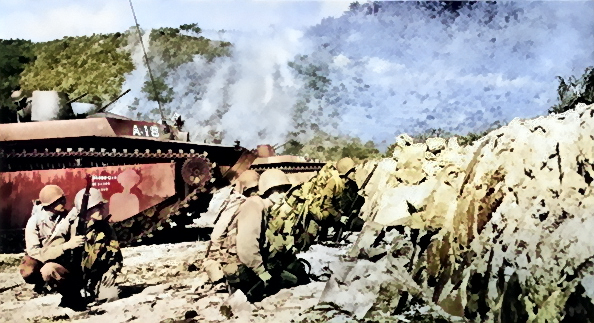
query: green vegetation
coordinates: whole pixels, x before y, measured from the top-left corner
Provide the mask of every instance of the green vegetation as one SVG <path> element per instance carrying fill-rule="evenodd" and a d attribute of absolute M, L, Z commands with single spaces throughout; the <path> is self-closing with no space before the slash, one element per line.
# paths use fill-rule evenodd
<path fill-rule="evenodd" d="M 594 67 L 590 65 L 585 71 L 583 75 L 578 79 L 572 75 L 567 81 L 558 76 L 559 84 L 557 91 L 558 95 L 558 103 L 549 109 L 548 113 L 553 114 L 562 113 L 574 109 L 580 103 L 590 104 L 594 103 Z"/>
<path fill-rule="evenodd" d="M 148 94 L 148 99 L 152 101 L 159 101 L 162 103 L 169 103 L 173 101 L 173 97 L 174 93 L 173 89 L 167 85 L 165 79 L 162 77 L 154 77 L 154 84 L 149 80 L 145 81 L 143 86 L 142 91 Z"/>
<path fill-rule="evenodd" d="M 19 76 L 24 70 L 27 65 L 35 61 L 36 56 L 34 50 L 36 45 L 30 41 L 18 39 L 14 40 L 0 40 L 0 93 L 2 94 L 0 97 L 0 106 L 12 106 L 10 95 L 12 91 L 19 86 Z"/>
<path fill-rule="evenodd" d="M 19 88 L 19 76 L 24 70 L 27 65 L 35 61 L 35 49 L 36 45 L 30 41 L 18 39 L 12 40 L 0 40 L 0 123 L 5 123 L 16 122 L 16 107 L 12 102 L 10 96 L 13 90 Z"/>
<path fill-rule="evenodd" d="M 197 24 L 185 24 L 177 28 L 166 27 L 152 30 L 149 36 L 150 46 L 151 50 L 148 55 L 149 60 L 153 74 L 155 84 L 153 85 L 151 81 L 148 77 L 143 86 L 142 91 L 148 95 L 149 100 L 154 101 L 160 101 L 163 105 L 172 102 L 175 94 L 174 89 L 167 85 L 166 80 L 170 71 L 174 70 L 183 64 L 192 62 L 195 55 L 200 55 L 207 59 L 208 62 L 213 62 L 217 57 L 230 56 L 230 49 L 231 43 L 227 42 L 212 41 L 202 36 L 197 36 L 202 32 Z M 153 109 L 149 114 L 156 118 L 161 118 L 158 109 Z M 137 118 L 144 119 L 151 119 L 149 115 L 138 114 Z M 165 115 L 171 115 L 171 110 L 166 107 L 163 107 Z M 163 64 L 155 64 L 154 61 L 159 61 Z M 190 33 L 195 35 L 186 35 Z"/>
<path fill-rule="evenodd" d="M 36 90 L 54 90 L 67 93 L 73 98 L 88 92 L 88 95 L 79 101 L 100 104 L 114 98 L 120 93 L 122 85 L 125 79 L 125 75 L 134 69 L 130 54 L 119 49 L 127 44 L 125 34 L 116 33 L 114 34 L 98 34 L 90 36 L 70 37 L 39 44 L 36 47 L 35 54 L 37 58 L 32 64 L 27 65 L 21 74 L 19 83 L 26 93 Z"/>
<path fill-rule="evenodd" d="M 200 55 L 206 58 L 211 63 L 215 58 L 230 55 L 230 48 L 231 44 L 227 42 L 212 41 L 202 36 L 191 36 L 182 34 L 181 31 L 191 31 L 197 35 L 202 31 L 194 24 L 192 25 L 183 25 L 178 28 L 165 28 L 153 29 L 149 37 L 151 44 L 151 51 L 149 59 L 154 59 L 157 55 L 165 64 L 165 68 L 169 70 L 174 69 L 185 63 L 193 61 L 194 55 Z"/>
<path fill-rule="evenodd" d="M 122 33 L 96 34 L 90 36 L 70 37 L 46 42 L 36 43 L 26 40 L 0 40 L 0 106 L 1 122 L 14 122 L 15 107 L 10 98 L 11 92 L 19 87 L 29 96 L 33 90 L 54 90 L 67 93 L 72 99 L 87 92 L 89 94 L 78 101 L 102 105 L 121 94 L 125 76 L 136 68 L 131 57 L 131 49 L 139 43 L 136 28 L 131 28 Z M 150 44 L 144 44 L 151 47 L 149 59 L 154 72 L 156 92 L 148 78 L 142 90 L 148 94 L 149 99 L 154 101 L 158 98 L 165 104 L 173 101 L 174 91 L 166 84 L 167 72 L 193 60 L 194 55 L 203 55 L 209 62 L 218 57 L 230 55 L 230 43 L 213 41 L 197 35 L 202 31 L 197 24 L 186 24 L 176 28 L 163 28 L 152 30 L 150 36 Z M 155 61 L 164 63 L 156 66 Z M 140 118 L 149 119 L 145 114 Z"/>
<path fill-rule="evenodd" d="M 364 143 L 358 138 L 347 136 L 333 136 L 322 131 L 317 131 L 315 136 L 304 143 L 294 140 L 290 140 L 284 147 L 283 154 L 298 155 L 306 155 L 311 158 L 319 159 L 325 161 L 337 161 L 341 158 L 346 157 L 350 157 L 356 160 L 361 160 L 381 157 L 381 154 L 372 141 Z"/>
<path fill-rule="evenodd" d="M 125 75 L 135 69 L 130 50 L 139 44 L 137 29 L 131 28 L 122 33 L 105 34 L 77 37 L 66 37 L 48 42 L 36 43 L 26 40 L 0 40 L 0 122 L 13 122 L 14 106 L 10 99 L 11 91 L 19 87 L 27 94 L 34 90 L 55 90 L 67 93 L 73 98 L 87 92 L 89 94 L 79 101 L 99 104 L 106 103 L 121 93 Z M 285 145 L 283 154 L 303 155 L 324 160 L 337 160 L 345 156 L 350 156 L 360 160 L 382 156 L 373 142 L 363 142 L 358 138 L 347 136 L 333 136 L 320 130 L 319 124 L 327 117 L 338 116 L 337 108 L 327 102 L 326 94 L 332 89 L 328 65 L 318 63 L 318 56 L 331 55 L 324 51 L 310 55 L 297 56 L 289 65 L 305 82 L 306 87 L 295 107 L 293 118 L 297 131 L 288 136 L 293 139 Z M 150 46 L 149 59 L 155 78 L 154 86 L 147 76 L 142 91 L 148 95 L 149 100 L 163 103 L 166 115 L 171 114 L 167 104 L 172 102 L 176 94 L 167 83 L 169 73 L 184 64 L 192 61 L 197 54 L 212 62 L 217 58 L 231 55 L 231 44 L 227 42 L 213 41 L 200 35 L 202 31 L 196 23 L 182 25 L 178 28 L 162 28 L 152 30 L 149 36 Z M 572 76 L 565 80 L 559 76 L 558 103 L 549 109 L 549 113 L 561 113 L 575 108 L 578 103 L 594 104 L 594 67 L 590 66 L 579 78 Z M 430 137 L 450 138 L 455 135 L 441 129 L 430 129 L 413 137 L 415 142 L 423 142 Z M 502 125 L 496 122 L 487 130 L 458 137 L 459 145 L 468 145 Z M 138 113 L 137 118 L 148 120 L 160 118 L 159 110 L 155 109 L 146 114 Z M 351 4 L 351 11 L 367 10 L 382 3 L 362 4 L 355 3 Z M 459 6 L 450 7 L 426 8 L 431 10 L 456 11 Z M 392 144 L 383 156 L 391 156 L 396 144 Z M 312 133 L 316 134 L 310 140 L 303 140 L 298 138 Z M 318 109 L 310 110 L 311 102 L 317 102 Z M 138 103 L 137 99 L 130 109 L 135 110 Z M 462 5 L 474 5 L 473 1 Z"/>

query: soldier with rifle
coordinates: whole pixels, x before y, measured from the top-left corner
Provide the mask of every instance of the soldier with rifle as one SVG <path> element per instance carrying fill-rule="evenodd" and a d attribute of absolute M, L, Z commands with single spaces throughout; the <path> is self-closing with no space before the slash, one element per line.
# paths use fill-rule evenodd
<path fill-rule="evenodd" d="M 74 235 L 69 240 L 59 244 L 50 245 L 51 240 L 55 235 L 57 226 L 65 217 L 68 213 L 65 207 L 67 201 L 63 190 L 58 185 L 47 185 L 39 192 L 39 199 L 34 202 L 33 210 L 25 229 L 25 238 L 26 246 L 25 255 L 21 264 L 19 267 L 19 271 L 25 282 L 34 285 L 34 290 L 38 293 L 45 293 L 46 282 L 53 285 L 61 283 L 61 275 L 65 272 L 65 268 L 56 262 L 64 253 L 80 246 L 84 243 L 84 237 L 81 235 Z"/>
<path fill-rule="evenodd" d="M 258 187 L 260 196 L 251 196 L 240 206 L 230 223 L 228 235 L 222 245 L 221 262 L 224 275 L 231 293 L 238 289 L 247 295 L 248 302 L 256 302 L 262 300 L 265 296 L 274 294 L 282 288 L 292 287 L 309 279 L 301 263 L 296 259 L 288 259 L 276 260 L 270 258 L 266 248 L 266 230 L 270 210 L 275 204 L 280 202 L 291 187 L 288 177 L 281 171 L 277 169 L 266 170 L 260 177 Z"/>
<path fill-rule="evenodd" d="M 54 234 L 49 242 L 49 248 L 63 245 L 73 236 L 83 236 L 85 241 L 84 246 L 71 249 L 59 257 L 56 262 L 61 268 L 60 276 L 57 280 L 67 278 L 69 282 L 54 286 L 63 297 L 61 305 L 75 309 L 85 309 L 88 303 L 97 300 L 104 300 L 117 298 L 118 291 L 114 281 L 121 270 L 123 259 L 115 232 L 108 221 L 110 217 L 108 201 L 104 199 L 100 191 L 91 187 L 91 177 L 87 176 L 87 188 L 80 190 L 75 197 L 74 207 L 65 218 L 57 226 Z"/>
<path fill-rule="evenodd" d="M 26 122 L 31 121 L 32 99 L 27 97 L 19 88 L 11 94 L 11 98 L 13 102 L 16 106 L 16 114 L 17 122 Z"/>
<path fill-rule="evenodd" d="M 341 235 L 343 230 L 359 231 L 362 227 L 364 222 L 358 216 L 360 209 L 365 201 L 363 197 L 358 194 L 359 189 L 354 178 L 355 163 L 354 160 L 348 157 L 344 157 L 337 162 L 335 166 L 341 180 L 343 188 L 337 196 L 334 196 L 336 209 L 339 213 L 336 218 L 328 218 L 325 222 L 316 238 L 317 241 L 324 241 L 329 239 L 328 234 L 328 228 L 333 227 L 335 234 L 333 239 L 336 243 L 340 240 L 339 235 Z"/>

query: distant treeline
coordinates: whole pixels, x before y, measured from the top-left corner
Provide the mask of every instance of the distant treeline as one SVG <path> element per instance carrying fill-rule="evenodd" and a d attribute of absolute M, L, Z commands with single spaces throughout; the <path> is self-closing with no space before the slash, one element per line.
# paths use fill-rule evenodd
<path fill-rule="evenodd" d="M 125 80 L 125 75 L 136 69 L 131 57 L 131 48 L 140 42 L 135 27 L 122 33 L 94 34 L 90 36 L 68 37 L 47 42 L 36 43 L 20 39 L 0 40 L 0 105 L 4 119 L 14 114 L 14 105 L 11 101 L 10 96 L 12 91 L 19 88 L 28 94 L 35 90 L 54 90 L 67 93 L 72 98 L 89 93 L 78 102 L 100 104 L 108 102 L 122 92 L 122 86 Z M 173 94 L 172 90 L 164 81 L 168 71 L 184 63 L 192 61 L 194 55 L 202 55 L 209 60 L 219 56 L 228 55 L 230 43 L 213 41 L 200 36 L 201 29 L 195 24 L 187 24 L 176 28 L 161 28 L 152 30 L 149 37 L 151 49 L 148 59 L 152 61 L 157 57 L 163 64 L 161 69 L 156 71 L 155 89 L 146 82 L 143 91 L 153 100 L 159 99 L 167 103 Z"/>

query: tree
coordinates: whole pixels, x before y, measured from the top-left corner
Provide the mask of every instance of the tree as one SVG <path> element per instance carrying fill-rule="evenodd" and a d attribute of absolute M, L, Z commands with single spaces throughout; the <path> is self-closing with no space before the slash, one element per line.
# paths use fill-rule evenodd
<path fill-rule="evenodd" d="M 311 158 L 318 159 L 325 161 L 337 161 L 344 157 L 350 157 L 356 160 L 363 160 L 373 158 L 382 157 L 379 151 L 375 146 L 375 144 L 371 141 L 364 143 L 357 137 L 343 136 L 333 136 L 325 132 L 318 130 L 312 138 L 304 143 L 301 143 L 294 139 L 289 141 L 284 147 L 283 154 L 298 155 L 306 155 Z"/>
<path fill-rule="evenodd" d="M 292 155 L 298 155 L 302 152 L 301 151 L 305 146 L 296 140 L 292 139 L 285 144 L 283 154 Z"/>
<path fill-rule="evenodd" d="M 39 44 L 36 48 L 35 54 L 38 58 L 31 64 L 27 65 L 21 75 L 20 85 L 25 91 L 42 90 L 53 90 L 68 93 L 72 98 L 87 93 L 89 94 L 79 102 L 100 104 L 108 101 L 119 94 L 127 73 L 131 72 L 135 68 L 129 53 L 119 49 L 126 44 L 127 38 L 121 33 L 113 34 L 98 34 L 90 36 L 70 37 Z"/>
<path fill-rule="evenodd" d="M 142 91 L 148 94 L 148 99 L 152 101 L 159 101 L 162 103 L 169 103 L 173 101 L 173 97 L 174 93 L 173 89 L 167 85 L 163 77 L 154 77 L 154 85 L 150 79 L 145 81 L 143 86 Z"/>
<path fill-rule="evenodd" d="M 201 28 L 199 28 L 197 23 L 192 23 L 194 24 L 184 24 L 180 26 L 180 29 L 184 31 L 190 31 L 196 33 L 194 34 L 199 34 L 202 32 Z"/>
<path fill-rule="evenodd" d="M 558 103 L 548 110 L 549 114 L 558 113 L 562 113 L 574 109 L 578 103 L 590 104 L 594 104 L 594 66 L 589 66 L 585 71 L 583 75 L 577 80 L 574 76 L 570 76 L 567 81 L 558 76 L 559 84 L 557 91 L 558 95 Z"/>
<path fill-rule="evenodd" d="M 193 61 L 194 56 L 199 55 L 204 56 L 207 60 L 212 61 L 216 58 L 230 55 L 229 49 L 230 43 L 226 42 L 218 42 L 212 41 L 202 36 L 197 37 L 180 34 L 180 30 L 186 29 L 191 30 L 200 30 L 195 23 L 191 25 L 183 25 L 178 28 L 160 28 L 152 30 L 149 37 L 151 45 L 151 57 L 159 57 L 165 64 L 164 69 L 174 69 L 185 63 Z"/>
<path fill-rule="evenodd" d="M 381 1 L 368 1 L 368 2 L 361 5 L 357 0 L 356 2 L 354 2 L 350 3 L 349 7 L 349 11 L 352 13 L 363 12 L 367 15 L 373 15 L 377 14 L 382 5 Z"/>
<path fill-rule="evenodd" d="M 13 110 L 14 106 L 10 98 L 12 91 L 19 87 L 20 75 L 25 69 L 25 67 L 35 61 L 36 57 L 35 52 L 35 44 L 28 40 L 14 39 L 8 40 L 0 40 L 0 107 L 9 108 Z"/>
<path fill-rule="evenodd" d="M 148 99 L 154 101 L 158 100 L 164 104 L 172 102 L 174 93 L 173 89 L 166 82 L 170 70 L 176 69 L 183 64 L 193 61 L 195 55 L 203 55 L 208 61 L 212 61 L 217 57 L 226 56 L 230 55 L 229 49 L 230 43 L 226 42 L 214 42 L 201 36 L 197 37 L 184 35 L 180 33 L 181 30 L 186 31 L 191 31 L 198 34 L 202 31 L 195 23 L 181 25 L 180 28 L 172 28 L 168 27 L 155 29 L 151 31 L 149 38 L 151 49 L 149 56 L 149 63 L 158 60 L 164 63 L 159 65 L 151 64 L 155 84 L 153 85 L 150 79 L 145 81 L 142 91 L 148 94 Z M 164 108 L 164 114 L 168 109 Z"/>

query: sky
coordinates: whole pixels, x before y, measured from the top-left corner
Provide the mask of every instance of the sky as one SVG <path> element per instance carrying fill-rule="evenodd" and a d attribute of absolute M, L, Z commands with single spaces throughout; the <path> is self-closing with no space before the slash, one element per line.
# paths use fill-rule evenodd
<path fill-rule="evenodd" d="M 299 28 L 316 24 L 324 17 L 341 15 L 348 7 L 350 1 L 288 1 L 284 0 L 270 1 L 237 1 L 223 0 L 211 1 L 189 0 L 132 0 L 139 24 L 143 28 L 177 27 L 183 24 L 197 22 L 202 29 L 252 31 L 263 30 L 273 25 L 281 27 Z M 86 0 L 82 1 L 70 0 L 0 0 L 0 39 L 21 38 L 36 41 L 47 41 L 68 36 L 80 36 L 95 33 L 111 33 L 125 30 L 135 23 L 128 0 Z"/>

